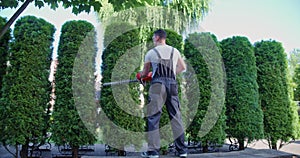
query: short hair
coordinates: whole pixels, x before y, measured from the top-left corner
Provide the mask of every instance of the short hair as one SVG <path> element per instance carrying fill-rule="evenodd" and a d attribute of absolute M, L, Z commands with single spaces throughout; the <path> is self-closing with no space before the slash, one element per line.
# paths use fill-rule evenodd
<path fill-rule="evenodd" d="M 155 31 L 154 34 L 154 35 L 158 36 L 162 39 L 166 39 L 167 37 L 167 36 L 166 32 L 162 29 L 159 29 Z"/>

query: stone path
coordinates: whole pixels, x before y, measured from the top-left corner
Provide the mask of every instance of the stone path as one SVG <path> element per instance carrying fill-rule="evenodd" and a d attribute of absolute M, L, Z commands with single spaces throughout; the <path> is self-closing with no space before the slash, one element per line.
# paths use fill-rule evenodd
<path fill-rule="evenodd" d="M 279 151 L 268 149 L 266 142 L 261 140 L 250 144 L 248 146 L 244 151 L 229 151 L 229 146 L 230 145 L 226 144 L 219 148 L 216 148 L 216 151 L 209 153 L 204 153 L 199 149 L 190 149 L 190 153 L 187 158 L 214 158 L 212 157 L 221 158 L 261 158 L 277 157 L 286 158 L 295 158 L 300 157 L 300 140 L 295 141 L 283 147 Z M 116 153 L 105 153 L 105 146 L 101 144 L 97 144 L 89 148 L 94 150 L 92 152 L 87 151 L 80 157 L 83 158 L 119 158 Z M 68 152 L 63 153 L 59 152 L 58 147 L 53 145 L 52 146 L 51 150 L 46 150 L 42 152 L 40 157 L 45 158 L 60 158 L 64 157 L 66 158 L 70 156 L 66 155 L 62 155 Z M 6 151 L 4 147 L 0 146 L 0 158 L 12 158 L 13 156 Z M 128 152 L 126 157 L 135 158 L 140 158 L 140 152 Z M 167 155 L 159 156 L 162 158 L 173 158 L 177 157 L 173 151 Z"/>

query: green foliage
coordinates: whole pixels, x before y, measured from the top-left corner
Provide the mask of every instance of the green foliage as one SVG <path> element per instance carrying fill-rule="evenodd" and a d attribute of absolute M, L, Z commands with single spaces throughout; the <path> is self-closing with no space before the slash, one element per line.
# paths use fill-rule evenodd
<path fill-rule="evenodd" d="M 154 28 L 162 28 L 171 29 L 181 33 L 190 31 L 190 29 L 194 27 L 198 27 L 199 22 L 204 15 L 204 14 L 208 12 L 209 4 L 209 0 L 202 0 L 201 2 L 189 0 L 185 1 L 171 0 L 173 1 L 155 0 L 145 0 L 141 1 L 139 0 L 125 1 L 109 0 L 105 0 L 101 2 L 102 6 L 99 12 L 99 17 L 105 26 L 109 25 L 112 22 L 125 21 L 133 25 L 143 28 L 147 27 Z"/>
<path fill-rule="evenodd" d="M 288 67 L 290 75 L 291 76 L 293 77 L 295 70 L 298 64 L 299 62 L 300 64 L 300 49 L 294 49 L 293 51 L 289 52 L 288 65 Z"/>
<path fill-rule="evenodd" d="M 295 113 L 293 109 L 294 104 L 291 104 L 291 99 L 289 93 L 289 85 L 287 75 L 287 58 L 281 43 L 274 41 L 262 41 L 255 43 L 255 49 L 256 63 L 258 71 L 258 79 L 257 79 L 259 87 L 259 101 L 261 104 L 264 116 L 264 128 L 265 136 L 269 141 L 273 149 L 278 149 L 276 144 L 279 140 L 287 142 L 291 138 L 295 137 Z"/>
<path fill-rule="evenodd" d="M 293 77 L 293 81 L 296 85 L 295 89 L 294 90 L 294 100 L 299 101 L 300 101 L 300 65 L 297 65 L 295 69 L 294 75 Z"/>
<path fill-rule="evenodd" d="M 75 14 L 79 14 L 79 13 L 84 11 L 86 12 L 90 12 L 92 7 L 95 9 L 93 10 L 99 11 L 101 4 L 99 1 L 95 0 L 87 0 L 89 1 L 83 0 L 75 0 L 71 1 L 59 0 L 31 0 L 34 2 L 35 6 L 39 8 L 44 7 L 45 4 L 48 4 L 51 8 L 55 10 L 59 5 L 59 3 L 63 3 L 63 7 L 66 8 L 72 8 L 72 12 Z M 10 0 L 8 1 L 0 1 L 0 9 L 11 8 L 16 8 L 20 5 L 19 4 L 24 2 L 26 0 Z"/>
<path fill-rule="evenodd" d="M 144 1 L 139 0 L 123 1 L 120 2 L 119 0 L 108 0 L 109 3 L 113 4 L 113 7 L 115 11 L 118 11 L 131 8 L 141 7 L 145 6 L 152 5 L 162 4 L 162 1 L 160 0 L 142 0 Z"/>
<path fill-rule="evenodd" d="M 223 78 L 224 76 L 222 69 L 223 68 L 218 66 L 219 63 L 221 66 L 221 60 L 215 60 L 221 57 L 220 51 L 219 44 L 216 38 L 213 34 L 207 33 L 196 33 L 192 34 L 189 34 L 188 38 L 185 41 L 184 50 L 184 54 L 188 63 L 191 65 L 194 70 L 197 77 L 200 93 L 200 97 L 198 105 L 196 114 L 187 131 L 189 136 L 189 140 L 197 142 L 201 141 L 205 147 L 211 143 L 223 144 L 225 137 L 225 132 L 226 126 L 225 122 L 226 116 L 225 116 L 224 93 L 224 83 L 219 85 L 220 86 L 215 89 L 218 93 L 214 93 L 213 89 L 214 81 L 213 76 L 210 71 L 215 75 L 219 76 L 219 78 Z M 216 115 L 215 118 L 210 118 L 209 123 L 211 125 L 203 128 L 203 125 L 207 123 L 205 123 L 205 118 L 209 116 L 207 113 L 212 113 L 209 115 Z M 220 95 L 220 99 L 221 98 L 219 103 L 213 100 L 213 95 Z M 219 104 L 215 106 L 220 107 L 220 111 L 216 109 L 211 110 L 208 108 L 214 106 L 210 104 Z M 203 135 L 199 134 L 201 133 L 206 133 Z"/>
<path fill-rule="evenodd" d="M 17 145 L 21 144 L 25 146 L 34 140 L 40 142 L 46 134 L 49 128 L 49 104 L 51 88 L 50 83 L 48 80 L 51 58 L 53 37 L 55 30 L 54 26 L 42 19 L 31 16 L 25 16 L 16 22 L 14 32 L 14 39 L 11 43 L 10 55 L 8 59 L 11 64 L 6 68 L 7 73 L 4 77 L 3 82 L 0 115 L 1 123 L 0 121 L 1 141 L 11 145 Z"/>
<path fill-rule="evenodd" d="M 103 136 L 104 142 L 113 147 L 123 150 L 126 145 L 134 145 L 138 148 L 142 146 L 144 127 L 145 123 L 143 119 L 143 113 L 139 99 L 139 83 L 133 83 L 129 85 L 126 84 L 114 86 L 102 87 L 100 102 L 103 112 L 103 119 L 101 119 L 101 127 L 103 130 Z M 135 76 L 140 67 L 142 57 L 139 34 L 139 29 L 130 29 L 132 26 L 126 23 L 116 23 L 107 27 L 105 31 L 104 42 L 106 48 L 103 53 L 102 57 L 103 63 L 101 68 L 103 78 L 101 83 L 131 79 L 135 79 Z"/>
<path fill-rule="evenodd" d="M 11 38 L 10 32 L 12 31 L 10 29 L 0 40 L 0 90 L 2 86 L 2 80 L 4 75 L 5 75 L 7 63 L 8 52 L 9 46 L 9 42 Z M 1 28 L 5 25 L 6 21 L 6 19 L 1 17 L 0 18 L 0 28 Z M 0 99 L 2 95 L 0 91 Z"/>
<path fill-rule="evenodd" d="M 96 111 L 96 107 L 90 102 L 94 102 L 93 97 L 89 97 L 90 93 L 86 92 L 84 88 L 92 88 L 91 83 L 93 80 L 90 74 L 93 69 L 92 67 L 94 63 L 88 56 L 96 53 L 94 42 L 95 38 L 94 30 L 94 26 L 88 22 L 79 20 L 81 21 L 68 21 L 62 26 L 60 40 L 58 50 L 58 59 L 59 63 L 56 74 L 56 92 L 57 98 L 54 107 L 52 132 L 53 130 L 53 141 L 58 145 L 69 144 L 74 149 L 75 149 L 82 145 L 93 144 L 96 140 L 93 132 L 86 128 L 93 126 L 88 122 L 83 122 L 81 113 L 83 108 L 87 112 Z M 95 115 L 93 112 L 90 117 L 85 119 L 90 119 L 92 123 Z M 85 97 L 80 98 L 80 94 L 85 92 L 89 94 L 81 94 Z M 77 65 L 73 64 L 85 64 L 85 66 Z M 86 55 L 81 52 L 86 50 Z M 72 83 L 79 84 L 81 85 L 72 85 Z M 81 66 L 82 70 L 77 68 Z M 89 41 L 85 41 L 87 37 Z M 91 68 L 86 70 L 83 68 Z M 76 60 L 80 61 L 75 62 Z"/>
<path fill-rule="evenodd" d="M 226 131 L 229 135 L 238 139 L 239 143 L 243 142 L 246 138 L 250 141 L 257 139 L 263 138 L 263 115 L 261 107 L 259 104 L 259 95 L 258 91 L 256 63 L 253 47 L 249 41 L 246 37 L 238 37 L 234 37 L 226 39 L 221 42 L 222 54 L 225 66 L 227 78 L 226 97 L 226 104 L 227 110 L 226 110 L 228 130 Z M 240 149 L 243 149 L 243 144 L 240 145 Z"/>

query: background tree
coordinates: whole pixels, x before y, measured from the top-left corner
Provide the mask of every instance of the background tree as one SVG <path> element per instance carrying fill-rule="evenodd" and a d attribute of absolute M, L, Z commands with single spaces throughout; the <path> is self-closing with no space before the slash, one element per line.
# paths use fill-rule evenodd
<path fill-rule="evenodd" d="M 225 132 L 232 137 L 237 138 L 239 145 L 239 150 L 243 150 L 245 147 L 244 142 L 245 140 L 249 142 L 254 141 L 252 140 L 263 138 L 263 115 L 261 107 L 259 103 L 259 95 L 258 91 L 256 63 L 253 47 L 247 38 L 243 37 L 236 36 L 234 37 L 225 39 L 221 41 L 222 55 L 226 71 L 227 80 L 226 93 L 226 110 L 227 122 L 228 130 Z"/>
<path fill-rule="evenodd" d="M 226 127 L 225 120 L 226 118 L 225 113 L 225 109 L 224 99 L 220 99 L 224 101 L 220 103 L 216 106 L 220 106 L 221 112 L 216 109 L 213 111 L 209 111 L 208 107 L 211 106 L 212 100 L 212 95 L 219 95 L 224 97 L 224 83 L 217 88 L 218 93 L 213 94 L 212 87 L 213 83 L 212 78 L 210 71 L 212 71 L 210 67 L 214 67 L 217 71 L 213 71 L 214 74 L 222 76 L 221 78 L 225 77 L 221 67 L 218 67 L 217 62 L 220 64 L 222 62 L 214 60 L 221 56 L 220 51 L 219 44 L 215 36 L 209 33 L 194 33 L 189 35 L 185 41 L 184 50 L 184 54 L 188 63 L 191 64 L 192 68 L 194 69 L 197 76 L 200 92 L 200 97 L 197 109 L 196 108 L 197 112 L 194 118 L 187 131 L 188 137 L 190 141 L 197 142 L 201 142 L 203 146 L 203 152 L 208 152 L 209 145 L 216 144 L 223 144 L 226 136 L 225 131 Z M 217 115 L 217 120 L 212 119 L 210 123 L 213 128 L 209 129 L 208 133 L 203 136 L 199 135 L 199 131 L 203 130 L 201 125 L 204 124 L 204 120 L 207 112 L 211 112 L 215 114 L 212 115 Z"/>
<path fill-rule="evenodd" d="M 46 133 L 49 128 L 49 101 L 51 88 L 48 80 L 52 49 L 53 36 L 55 29 L 53 25 L 41 19 L 31 16 L 26 16 L 17 21 L 14 30 L 14 40 L 12 41 L 9 59 L 10 64 L 7 68 L 7 73 L 4 77 L 2 90 L 3 94 L 1 101 L 2 107 L 0 113 L 1 120 L 0 124 L 1 132 L 0 136 L 3 143 L 16 146 L 22 144 L 21 157 L 26 158 L 28 155 L 29 142 L 36 143 L 41 142 L 45 139 Z M 17 152 L 15 156 L 16 158 L 18 156 Z"/>
<path fill-rule="evenodd" d="M 175 0 L 171 1 L 159 0 L 149 0 L 139 1 L 141 0 L 125 1 L 121 2 L 116 0 L 104 0 L 100 2 L 102 7 L 101 6 L 99 13 L 99 17 L 103 25 L 108 26 L 111 22 L 126 21 L 133 25 L 148 29 L 155 28 L 168 28 L 173 30 L 179 33 L 187 33 L 194 28 L 199 26 L 199 23 L 202 19 L 209 9 L 209 0 L 194 1 L 190 0 L 184 1 Z"/>
<path fill-rule="evenodd" d="M 283 142 L 286 142 L 296 137 L 296 131 L 298 122 L 298 118 L 297 114 L 295 110 L 295 104 L 292 104 L 291 100 L 291 96 L 289 93 L 288 72 L 287 69 L 287 57 L 281 44 L 281 43 L 274 41 L 268 41 L 255 42 L 255 49 L 256 63 L 258 71 L 258 76 L 257 80 L 259 87 L 259 101 L 261 104 L 264 116 L 264 133 L 265 137 L 269 142 L 269 147 L 273 149 L 279 149 L 283 144 Z M 280 145 L 278 148 L 277 143 L 280 140 Z"/>
<path fill-rule="evenodd" d="M 293 79 L 294 84 L 295 82 L 294 95 L 294 100 L 296 101 L 300 101 L 300 65 L 297 65 L 295 68 Z"/>
<path fill-rule="evenodd" d="M 10 36 L 11 30 L 9 30 L 4 36 L 4 37 L 0 39 L 0 90 L 2 86 L 2 80 L 4 75 L 5 75 L 7 64 L 8 52 L 9 46 L 9 42 L 11 38 L 11 34 Z M 6 19 L 1 17 L 0 18 L 0 28 L 4 26 L 6 22 Z M 0 99 L 2 95 L 0 91 Z"/>
<path fill-rule="evenodd" d="M 290 76 L 292 76 L 293 77 L 295 70 L 297 66 L 300 62 L 300 49 L 295 49 L 289 53 L 288 61 L 288 65 Z"/>
<path fill-rule="evenodd" d="M 58 50 L 58 58 L 59 66 L 58 64 L 55 80 L 56 78 L 56 96 L 57 96 L 54 107 L 53 118 L 53 122 L 52 129 L 53 135 L 52 137 L 54 142 L 58 145 L 69 145 L 72 149 L 72 153 L 73 157 L 78 157 L 78 150 L 80 146 L 85 145 L 93 144 L 96 140 L 94 133 L 88 130 L 86 126 L 80 117 L 77 107 L 75 105 L 75 101 L 79 98 L 74 97 L 72 86 L 73 69 L 76 56 L 79 52 L 81 48 L 83 42 L 90 32 L 94 32 L 94 26 L 88 22 L 84 21 L 69 21 L 62 26 L 61 33 Z M 85 43 L 89 48 L 87 51 L 95 51 L 93 42 Z M 91 109 L 88 105 L 92 105 L 90 101 L 94 101 L 93 99 L 89 101 L 86 100 L 87 99 L 82 97 L 83 101 L 87 101 L 86 104 L 81 106 Z M 83 86 L 87 83 L 83 83 L 82 82 Z M 91 54 L 91 52 L 86 53 Z"/>
<path fill-rule="evenodd" d="M 294 99 L 293 98 L 294 102 L 292 103 L 297 104 L 293 106 L 297 109 L 295 111 L 299 112 L 298 113 L 299 118 L 298 119 L 298 127 L 296 127 L 296 129 L 297 137 L 295 138 L 299 138 L 300 136 L 300 107 L 299 103 L 300 99 L 300 65 L 298 64 L 295 69 L 293 80 L 293 86 L 294 84 L 292 92 Z M 294 122 L 297 122 L 297 118 L 296 121 Z"/>

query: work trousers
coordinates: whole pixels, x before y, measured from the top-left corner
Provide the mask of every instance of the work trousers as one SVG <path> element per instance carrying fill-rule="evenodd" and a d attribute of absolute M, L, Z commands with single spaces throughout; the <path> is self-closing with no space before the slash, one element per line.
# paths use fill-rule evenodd
<path fill-rule="evenodd" d="M 174 143 L 176 148 L 179 153 L 187 153 L 187 148 L 184 142 L 184 129 L 180 109 L 180 105 L 178 95 L 178 88 L 177 81 L 173 79 L 165 78 L 161 78 L 157 79 L 152 80 L 149 92 L 149 103 L 147 106 L 147 121 L 148 147 L 148 151 L 159 151 L 160 147 L 160 143 L 159 124 L 162 112 L 162 108 L 165 103 L 167 110 L 171 123 L 172 130 L 174 139 Z"/>

